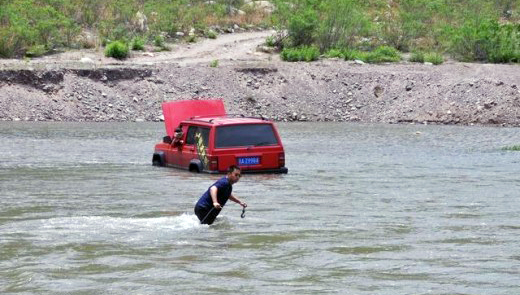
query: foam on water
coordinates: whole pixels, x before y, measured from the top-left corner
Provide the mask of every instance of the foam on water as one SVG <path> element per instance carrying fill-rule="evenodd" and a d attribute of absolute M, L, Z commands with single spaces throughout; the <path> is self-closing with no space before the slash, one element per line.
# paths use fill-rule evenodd
<path fill-rule="evenodd" d="M 47 243 L 49 242 L 61 244 L 72 243 L 80 243 L 111 240 L 123 243 L 135 243 L 155 241 L 159 242 L 163 241 L 168 241 L 181 236 L 188 235 L 194 231 L 209 227 L 206 225 L 201 225 L 196 216 L 192 214 L 184 213 L 178 216 L 149 218 L 137 218 L 97 216 L 61 217 L 46 219 L 21 221 L 0 227 L 0 231 L 7 235 L 15 235 L 23 233 L 31 233 L 33 241 Z"/>

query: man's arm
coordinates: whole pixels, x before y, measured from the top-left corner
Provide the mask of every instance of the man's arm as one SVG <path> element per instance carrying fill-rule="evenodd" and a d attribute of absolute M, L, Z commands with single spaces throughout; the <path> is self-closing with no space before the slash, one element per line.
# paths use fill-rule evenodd
<path fill-rule="evenodd" d="M 232 195 L 228 198 L 231 200 L 245 208 L 246 206 L 247 208 L 247 204 L 246 203 L 241 201 L 241 200 Z"/>
<path fill-rule="evenodd" d="M 210 189 L 210 194 L 214 208 L 217 209 L 222 209 L 222 207 L 218 202 L 217 196 L 218 188 L 216 186 L 212 186 Z"/>

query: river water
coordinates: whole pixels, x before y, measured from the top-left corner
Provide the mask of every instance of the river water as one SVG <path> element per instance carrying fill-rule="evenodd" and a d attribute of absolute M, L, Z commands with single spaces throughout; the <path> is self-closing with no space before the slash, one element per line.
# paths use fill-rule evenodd
<path fill-rule="evenodd" d="M 428 294 L 520 294 L 520 152 L 504 151 L 502 147 L 520 144 L 520 130 L 513 128 L 327 123 L 278 123 L 286 151 L 287 175 L 245 175 L 234 187 L 234 193 L 249 204 L 245 218 L 240 218 L 241 207 L 231 202 L 227 205 L 213 226 L 200 225 L 192 210 L 199 196 L 218 176 L 151 166 L 153 144 L 163 136 L 163 123 L 1 123 L 0 128 L 0 294 Z"/>

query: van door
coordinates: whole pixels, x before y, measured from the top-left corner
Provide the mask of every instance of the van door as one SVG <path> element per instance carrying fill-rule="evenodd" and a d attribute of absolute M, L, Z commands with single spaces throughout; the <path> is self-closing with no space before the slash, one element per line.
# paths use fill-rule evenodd
<path fill-rule="evenodd" d="M 182 150 L 182 166 L 189 169 L 189 166 L 192 160 L 198 160 L 201 166 L 202 170 L 207 170 L 208 164 L 208 149 L 210 128 L 206 127 L 198 126 L 189 126 L 186 136 L 186 142 Z"/>
<path fill-rule="evenodd" d="M 181 138 L 182 143 L 180 143 L 174 144 L 174 140 L 173 138 L 171 142 L 167 153 L 166 154 L 167 159 L 167 163 L 176 167 L 182 168 L 182 150 L 184 147 L 185 138 L 186 130 L 185 126 L 180 126 L 181 130 L 183 131 L 183 135 Z"/>

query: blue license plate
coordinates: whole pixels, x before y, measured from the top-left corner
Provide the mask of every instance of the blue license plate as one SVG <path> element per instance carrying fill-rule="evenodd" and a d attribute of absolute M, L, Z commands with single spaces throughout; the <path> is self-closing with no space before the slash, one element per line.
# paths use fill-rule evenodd
<path fill-rule="evenodd" d="M 260 158 L 258 157 L 241 157 L 243 158 L 238 158 L 238 165 L 241 166 L 252 165 L 256 165 L 260 164 Z"/>

